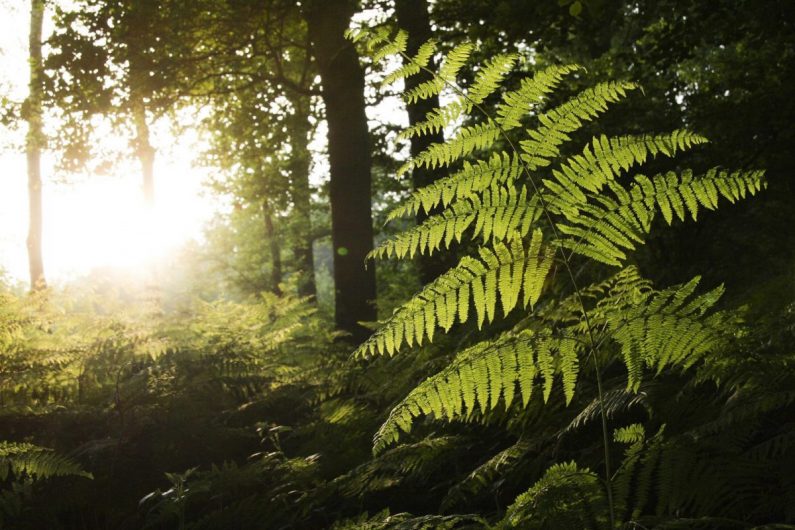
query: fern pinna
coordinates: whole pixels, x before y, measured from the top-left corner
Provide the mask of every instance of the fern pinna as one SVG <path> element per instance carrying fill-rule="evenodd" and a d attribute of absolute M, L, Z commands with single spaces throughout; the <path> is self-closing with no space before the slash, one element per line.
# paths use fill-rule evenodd
<path fill-rule="evenodd" d="M 432 145 L 402 165 L 399 174 L 421 166 L 449 168 L 449 175 L 417 191 L 388 215 L 390 220 L 425 213 L 428 217 L 420 224 L 381 243 L 369 256 L 373 258 L 407 257 L 438 252 L 470 238 L 481 246 L 402 305 L 355 351 L 355 356 L 391 355 L 433 339 L 438 328 L 447 333 L 455 324 L 474 319 L 479 327 L 519 309 L 525 316 L 518 327 L 458 352 L 449 365 L 414 388 L 393 410 L 374 438 L 374 450 L 378 454 L 410 430 L 417 417 L 429 414 L 438 419 L 464 419 L 519 402 L 525 407 L 532 398 L 549 399 L 555 385 L 560 385 L 567 405 L 574 398 L 586 360 L 593 365 L 604 438 L 604 481 L 611 525 L 615 527 L 620 502 L 614 500 L 600 364 L 619 359 L 627 367 L 626 390 L 637 392 L 645 370 L 686 369 L 726 342 L 733 329 L 731 314 L 712 311 L 723 288 L 696 295 L 698 280 L 656 291 L 627 260 L 630 253 L 643 243 L 659 216 L 667 224 L 696 218 L 702 209 L 714 210 L 723 199 L 733 203 L 764 188 L 764 171 L 710 169 L 699 175 L 688 169 L 645 176 L 636 169 L 651 159 L 671 158 L 708 140 L 685 129 L 667 133 L 594 137 L 579 150 L 569 147 L 575 133 L 639 87 L 626 81 L 600 82 L 558 105 L 546 104 L 565 77 L 583 72 L 578 65 L 550 66 L 521 81 L 515 90 L 502 87 L 519 59 L 514 55 L 496 55 L 480 66 L 466 90 L 455 79 L 475 47 L 462 43 L 445 54 L 438 72 L 428 70 L 429 59 L 437 52 L 434 42 L 425 43 L 412 58 L 405 53 L 407 38 L 402 32 L 393 37 L 385 30 L 351 32 L 351 38 L 366 48 L 374 61 L 400 55 L 405 65 L 385 77 L 385 83 L 394 83 L 425 70 L 434 77 L 403 95 L 409 102 L 447 92 L 450 101 L 401 133 L 401 139 L 443 130 L 449 135 L 445 142 Z M 554 270 L 569 281 L 570 296 L 546 301 L 543 294 Z M 605 280 L 586 286 L 578 285 L 575 266 L 580 270 L 592 262 Z M 507 522 L 519 520 L 524 504 L 537 495 L 531 489 L 509 510 Z M 571 463 L 550 469 L 550 477 L 568 474 L 594 476 Z M 600 484 L 587 478 L 585 502 Z M 483 105 L 486 100 L 500 99 L 492 112 Z M 624 432 L 617 441 L 632 438 Z"/>

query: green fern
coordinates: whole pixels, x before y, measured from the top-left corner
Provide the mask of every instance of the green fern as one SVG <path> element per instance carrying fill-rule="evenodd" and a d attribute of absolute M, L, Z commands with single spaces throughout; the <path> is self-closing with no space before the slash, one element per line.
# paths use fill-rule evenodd
<path fill-rule="evenodd" d="M 541 478 L 526 492 L 518 496 L 507 512 L 499 528 L 545 529 L 568 528 L 588 528 L 597 529 L 607 527 L 608 521 L 603 491 L 598 477 L 587 468 L 581 469 L 572 461 L 551 466 Z"/>
<path fill-rule="evenodd" d="M 498 305 L 505 316 L 521 304 L 527 314 L 514 329 L 456 353 L 449 364 L 414 388 L 391 412 L 374 438 L 374 450 L 379 453 L 410 429 L 418 417 L 425 415 L 448 421 L 488 415 L 499 407 L 517 411 L 528 405 L 537 385 L 544 403 L 551 398 L 555 380 L 559 380 L 561 403 L 585 406 L 560 432 L 568 433 L 600 414 L 605 438 L 609 413 L 647 402 L 638 396 L 645 371 L 676 373 L 691 367 L 727 343 L 737 326 L 733 314 L 713 310 L 724 289 L 695 294 L 699 279 L 658 291 L 633 267 L 624 266 L 632 251 L 644 242 L 659 214 L 667 224 L 697 218 L 701 209 L 715 210 L 721 197 L 733 203 L 765 188 L 764 171 L 710 169 L 697 178 L 692 170 L 668 171 L 649 178 L 633 171 L 654 157 L 671 158 L 708 140 L 685 129 L 667 133 L 594 137 L 579 149 L 562 148 L 585 126 L 639 87 L 630 81 L 609 81 L 596 84 L 548 109 L 544 102 L 566 75 L 581 70 L 577 65 L 551 66 L 508 91 L 503 85 L 517 58 L 510 55 L 496 56 L 476 70 L 475 81 L 465 90 L 454 79 L 474 47 L 463 44 L 447 54 L 437 75 L 429 71 L 427 59 L 435 45 L 429 42 L 413 60 L 403 52 L 404 34 L 392 40 L 385 29 L 374 32 L 355 32 L 354 38 L 367 44 L 376 58 L 401 54 L 404 66 L 385 78 L 390 83 L 424 72 L 433 78 L 403 96 L 410 102 L 447 90 L 452 102 L 428 113 L 425 120 L 402 132 L 401 139 L 449 130 L 449 139 L 431 145 L 404 163 L 398 174 L 419 166 L 448 168 L 450 175 L 418 190 L 388 215 L 389 220 L 427 213 L 426 221 L 385 241 L 371 253 L 370 258 L 407 257 L 438 252 L 469 239 L 482 241 L 476 257 L 468 255 L 396 310 L 354 353 L 358 356 L 389 354 L 432 340 L 437 327 L 446 332 L 473 317 L 479 327 L 496 319 Z M 617 522 L 608 449 L 605 445 L 605 490 L 594 473 L 571 464 L 557 464 L 508 510 L 505 525 L 528 527 L 599 527 Z M 616 441 L 630 445 L 621 473 L 631 475 L 615 477 L 619 490 L 633 483 L 645 492 L 656 472 L 662 433 L 647 440 L 640 425 L 616 431 Z M 600 363 L 619 361 L 627 368 L 626 389 L 603 392 Z M 553 263 L 571 283 L 558 300 L 541 300 Z M 605 267 L 596 267 L 591 285 L 578 285 L 576 267 L 581 271 L 589 264 L 624 267 L 607 278 Z M 580 383 L 580 368 L 586 359 L 593 359 L 596 385 Z M 596 399 L 574 400 L 579 386 L 596 387 Z M 502 93 L 493 113 L 482 103 Z M 635 510 L 645 509 L 645 493 L 638 496 Z"/>
<path fill-rule="evenodd" d="M 51 450 L 27 443 L 15 443 L 3 441 L 0 445 L 0 481 L 4 481 L 10 476 L 19 479 L 23 478 L 42 479 L 61 476 L 79 476 L 87 478 L 92 478 L 91 474 L 85 471 L 71 459 L 58 455 Z"/>
<path fill-rule="evenodd" d="M 544 401 L 549 400 L 555 378 L 558 373 L 567 402 L 572 399 L 579 369 L 577 351 L 580 345 L 570 337 L 555 337 L 526 330 L 516 334 L 507 334 L 493 341 L 482 342 L 459 353 L 450 365 L 415 388 L 394 409 L 374 437 L 374 452 L 378 452 L 399 438 L 400 431 L 409 432 L 415 418 L 423 414 L 432 414 L 437 418 L 450 420 L 465 417 L 478 409 L 486 414 L 502 402 L 507 409 L 517 397 L 526 407 L 539 383 Z"/>
<path fill-rule="evenodd" d="M 718 206 L 718 196 L 723 196 L 732 203 L 749 195 L 753 195 L 763 187 L 763 171 L 737 171 L 732 173 L 711 169 L 701 178 L 695 179 L 690 171 L 684 171 L 681 176 L 672 172 L 648 178 L 640 174 L 634 178 L 634 182 L 627 190 L 616 182 L 606 181 L 613 198 L 604 194 L 588 197 L 594 200 L 579 206 L 573 204 L 577 199 L 561 187 L 558 197 L 548 202 L 555 210 L 561 201 L 566 221 L 557 223 L 558 230 L 566 236 L 556 243 L 582 255 L 610 265 L 620 266 L 627 257 L 625 251 L 634 250 L 637 244 L 642 244 L 657 210 L 661 212 L 667 224 L 671 224 L 675 216 L 683 222 L 688 216 L 696 220 L 700 206 L 712 210 Z M 572 200 L 560 199 L 564 195 Z M 551 188 L 551 183 L 544 181 Z"/>
<path fill-rule="evenodd" d="M 526 250 L 517 233 L 507 243 L 497 242 L 492 248 L 482 247 L 479 252 L 480 258 L 464 257 L 456 267 L 447 272 L 425 287 L 409 301 L 401 307 L 366 341 L 354 352 L 357 356 L 380 353 L 392 354 L 399 351 L 404 342 L 410 347 L 414 342 L 421 345 L 425 337 L 431 342 L 437 327 L 449 330 L 456 321 L 467 322 L 472 307 L 474 307 L 479 328 L 486 320 L 490 322 L 495 318 L 498 298 L 506 315 L 517 305 L 521 294 L 524 307 L 535 304 L 539 298 L 546 278 L 551 268 L 553 255 L 550 247 L 543 245 L 541 229 L 536 229 Z"/>

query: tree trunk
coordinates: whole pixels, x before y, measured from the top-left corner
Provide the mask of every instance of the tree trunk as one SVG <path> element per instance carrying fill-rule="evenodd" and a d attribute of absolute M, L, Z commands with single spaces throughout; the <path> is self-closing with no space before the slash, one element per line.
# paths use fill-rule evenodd
<path fill-rule="evenodd" d="M 27 242 L 31 290 L 36 291 L 47 287 L 44 273 L 42 249 L 43 209 L 42 203 L 41 148 L 44 141 L 42 127 L 42 85 L 43 77 L 42 54 L 42 33 L 44 9 L 44 0 L 31 0 L 29 44 L 30 73 L 29 92 L 27 103 L 27 113 L 28 131 L 26 139 L 26 152 L 28 176 L 29 206 L 29 228 Z"/>
<path fill-rule="evenodd" d="M 322 92 L 328 125 L 328 145 L 330 168 L 330 194 L 334 259 L 335 303 L 335 318 L 337 327 L 352 334 L 354 341 L 360 341 L 369 336 L 369 331 L 357 322 L 376 320 L 376 287 L 374 267 L 365 268 L 365 256 L 373 247 L 373 232 L 371 210 L 371 158 L 364 95 L 364 75 L 353 45 L 343 36 L 356 7 L 354 0 L 311 0 L 306 3 L 305 13 L 312 42 L 312 50 L 322 78 Z"/>
<path fill-rule="evenodd" d="M 428 0 L 395 0 L 395 9 L 399 28 L 408 32 L 407 52 L 411 57 L 417 52 L 420 46 L 432 37 L 429 14 Z M 429 283 L 453 265 L 450 259 L 444 259 L 442 254 L 430 256 L 426 255 L 419 256 L 419 264 L 420 276 L 423 283 Z M 410 125 L 423 121 L 428 112 L 439 106 L 438 96 L 433 97 L 407 104 L 407 112 Z M 444 172 L 442 168 L 415 167 L 412 172 L 412 183 L 415 190 L 432 183 L 443 176 Z M 433 143 L 440 143 L 444 141 L 443 132 L 439 132 L 421 136 L 413 136 L 410 141 L 410 156 L 416 156 Z M 410 90 L 422 83 L 431 79 L 430 73 L 422 72 L 406 79 L 406 91 Z M 421 223 L 428 217 L 423 211 L 417 214 L 417 222 Z M 431 60 L 430 69 L 434 69 L 434 64 Z"/>
<path fill-rule="evenodd" d="M 313 238 L 311 216 L 311 190 L 309 180 L 311 157 L 308 147 L 310 127 L 309 119 L 309 97 L 300 95 L 293 95 L 292 100 L 294 112 L 290 119 L 290 143 L 291 149 L 289 166 L 291 183 L 291 191 L 294 208 L 293 222 L 295 239 L 293 252 L 299 271 L 298 292 L 299 296 L 316 296 L 316 287 L 314 269 Z"/>
<path fill-rule="evenodd" d="M 150 133 L 146 116 L 146 108 L 143 99 L 140 95 L 137 90 L 131 89 L 131 100 L 133 119 L 136 131 L 135 146 L 135 150 L 141 166 L 142 174 L 142 188 L 144 197 L 145 205 L 151 209 L 154 205 L 154 168 L 155 150 L 150 141 Z"/>
<path fill-rule="evenodd" d="M 262 208 L 265 228 L 265 236 L 268 243 L 270 253 L 271 263 L 270 279 L 268 289 L 272 292 L 278 295 L 282 294 L 280 283 L 282 278 L 283 270 L 281 258 L 281 248 L 273 222 L 273 214 L 266 199 L 262 204 Z"/>

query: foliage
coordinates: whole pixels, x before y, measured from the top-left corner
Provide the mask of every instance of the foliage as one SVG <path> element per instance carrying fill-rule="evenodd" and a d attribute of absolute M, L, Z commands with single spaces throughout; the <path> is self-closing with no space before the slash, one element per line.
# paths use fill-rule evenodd
<path fill-rule="evenodd" d="M 410 101 L 450 90 L 453 100 L 429 114 L 429 121 L 406 134 L 422 134 L 453 126 L 461 116 L 474 111 L 478 123 L 459 126 L 444 143 L 434 143 L 403 166 L 450 166 L 473 154 L 476 158 L 449 177 L 413 193 L 413 200 L 392 213 L 394 219 L 423 209 L 430 217 L 418 227 L 384 242 L 371 255 L 383 257 L 432 253 L 461 240 L 469 228 L 484 240 L 477 259 L 467 256 L 400 307 L 356 350 L 355 355 L 396 354 L 402 347 L 433 340 L 436 327 L 448 332 L 456 321 L 466 323 L 470 311 L 476 312 L 478 326 L 495 320 L 498 298 L 506 318 L 520 301 L 532 310 L 511 330 L 456 353 L 451 363 L 413 389 L 393 410 L 374 438 L 376 454 L 411 430 L 417 416 L 426 415 L 449 420 L 471 418 L 477 411 L 485 418 L 497 407 L 510 411 L 517 388 L 523 408 L 528 406 L 537 377 L 546 403 L 550 398 L 556 376 L 560 378 L 566 406 L 572 402 L 581 386 L 581 365 L 592 359 L 604 439 L 604 489 L 597 476 L 573 463 L 555 465 L 507 511 L 508 525 L 517 526 L 528 520 L 543 527 L 616 524 L 616 510 L 609 454 L 602 367 L 620 361 L 627 368 L 627 390 L 638 392 L 646 368 L 660 374 L 686 371 L 725 349 L 739 330 L 733 313 L 713 310 L 723 291 L 722 287 L 694 296 L 699 278 L 657 292 L 632 266 L 626 266 L 627 254 L 645 241 L 659 212 L 666 224 L 697 217 L 699 208 L 715 209 L 721 196 L 733 203 L 764 188 L 764 172 L 755 170 L 727 171 L 714 168 L 695 178 L 691 170 L 661 173 L 650 179 L 638 173 L 623 185 L 621 177 L 650 156 L 671 156 L 705 142 L 703 137 L 680 129 L 667 134 L 592 138 L 579 155 L 565 155 L 562 149 L 575 132 L 637 87 L 627 82 L 601 82 L 548 109 L 539 108 L 563 76 L 577 71 L 577 66 L 549 67 L 513 90 L 498 91 L 515 62 L 515 56 L 497 56 L 482 64 L 466 91 L 456 84 L 455 75 L 473 49 L 464 44 L 447 53 L 438 74 L 404 97 Z M 396 54 L 413 64 L 386 77 L 393 82 L 418 73 L 432 53 L 423 48 L 412 58 L 405 54 L 406 36 L 400 32 L 392 40 L 386 30 L 352 32 L 352 39 L 363 42 L 376 61 Z M 580 287 L 573 271 L 590 262 L 622 269 L 604 280 Z M 538 302 L 553 266 L 568 280 L 570 293 L 558 301 Z M 618 430 L 617 440 L 634 443 L 627 457 L 630 469 L 640 450 L 641 435 L 636 431 Z M 512 130 L 524 126 L 517 118 L 529 113 L 536 124 L 517 136 Z M 501 97 L 493 114 L 481 106 L 489 96 Z M 561 500 L 574 496 L 582 503 L 568 506 Z M 665 512 L 676 512 L 683 504 L 674 502 Z M 594 274 L 605 276 L 604 266 Z M 442 213 L 431 212 L 441 204 Z"/>
<path fill-rule="evenodd" d="M 310 140 L 322 118 L 312 46 L 303 7 L 353 6 L 353 2 L 125 2 L 85 1 L 60 12 L 51 46 L 52 101 L 72 120 L 65 129 L 77 149 L 87 114 L 133 110 L 125 85 L 140 81 L 150 119 L 186 94 L 202 102 L 212 143 L 203 160 L 224 174 L 212 188 L 232 205 L 193 249 L 182 254 L 166 288 L 116 289 L 98 276 L 35 294 L 0 287 L 0 454 L 0 527 L 19 528 L 790 528 L 794 523 L 795 313 L 792 290 L 790 165 L 792 10 L 777 0 L 703 5 L 639 1 L 526 2 L 437 0 L 431 7 L 437 39 L 407 55 L 408 36 L 384 28 L 353 34 L 368 64 L 409 103 L 439 95 L 443 104 L 406 128 L 373 130 L 375 224 L 390 221 L 376 237 L 381 321 L 351 357 L 348 346 L 305 291 L 313 240 L 324 237 L 327 215 L 323 187 L 309 186 Z M 457 265 L 419 289 L 418 269 L 404 259 L 432 256 Z M 447 138 L 405 161 L 401 144 L 434 134 Z M 409 191 L 408 173 L 431 168 L 441 179 Z M 315 244 L 315 263 L 331 262 L 331 252 Z M 335 287 L 318 283 L 328 299 Z M 370 103 L 383 101 L 368 89 Z"/>

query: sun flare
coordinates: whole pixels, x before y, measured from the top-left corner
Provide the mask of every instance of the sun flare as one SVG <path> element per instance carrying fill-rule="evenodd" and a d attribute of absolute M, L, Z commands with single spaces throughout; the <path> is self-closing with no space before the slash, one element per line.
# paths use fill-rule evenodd
<path fill-rule="evenodd" d="M 121 175 L 82 178 L 67 184 L 45 183 L 44 192 L 45 207 L 43 252 L 48 274 L 53 280 L 66 280 L 99 269 L 110 268 L 129 273 L 145 272 L 149 267 L 166 262 L 171 255 L 189 240 L 201 238 L 202 228 L 214 210 L 210 200 L 202 195 L 202 183 L 207 175 L 204 169 L 193 167 L 190 149 L 181 146 L 161 158 L 156 167 L 157 182 L 155 206 L 145 206 L 140 183 L 141 177 L 132 163 Z M 27 205 L 23 199 L 26 189 L 24 181 L 25 167 L 23 158 L 6 155 L 3 160 L 3 166 L 9 175 L 19 175 L 15 182 L 7 182 L 6 192 L 0 196 L 0 240 L 4 241 L 3 265 L 12 276 L 22 280 L 28 274 L 25 242 Z"/>

